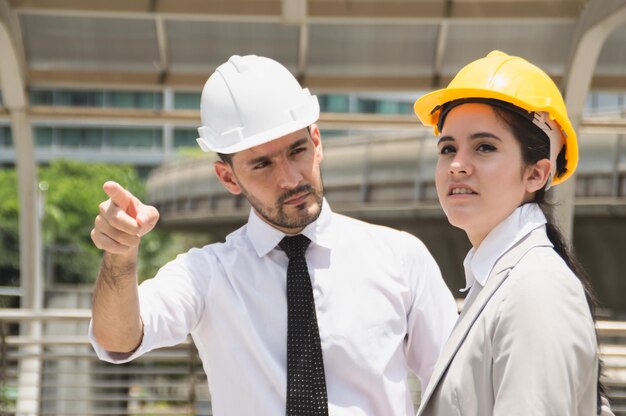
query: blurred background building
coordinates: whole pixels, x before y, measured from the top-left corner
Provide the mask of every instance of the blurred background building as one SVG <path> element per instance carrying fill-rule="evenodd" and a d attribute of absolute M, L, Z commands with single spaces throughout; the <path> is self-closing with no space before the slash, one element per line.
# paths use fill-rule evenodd
<path fill-rule="evenodd" d="M 192 343 L 157 352 L 126 366 L 110 366 L 96 361 L 85 336 L 90 303 L 89 287 L 61 286 L 45 259 L 68 253 L 42 250 L 41 216 L 45 214 L 46 184 L 40 183 L 36 168 L 61 160 L 130 165 L 147 183 L 146 201 L 159 207 L 163 232 L 193 233 L 202 244 L 221 239 L 245 221 L 249 208 L 245 200 L 228 194 L 212 175 L 211 163 L 216 155 L 201 155 L 196 144 L 201 89 L 209 74 L 232 55 L 258 54 L 279 60 L 319 98 L 322 114 L 319 122 L 325 147 L 324 178 L 328 198 L 335 211 L 412 232 L 423 240 L 435 256 L 452 291 L 460 297 L 463 284 L 462 260 L 470 246 L 464 234 L 449 225 L 438 205 L 434 185 L 435 143 L 431 130 L 421 127 L 412 111 L 413 101 L 423 93 L 444 86 L 463 65 L 495 49 L 524 57 L 547 71 L 561 87 L 580 139 L 581 157 L 577 177 L 555 195 L 556 211 L 589 275 L 599 300 L 599 332 L 615 414 L 626 414 L 626 191 L 626 0 L 615 0 L 0 0 L 0 168 L 16 169 L 20 208 L 19 281 L 15 284 L 0 283 L 0 296 L 18 298 L 17 307 L 0 309 L 0 414 L 152 414 L 160 410 L 169 414 L 212 414 L 205 379 Z"/>

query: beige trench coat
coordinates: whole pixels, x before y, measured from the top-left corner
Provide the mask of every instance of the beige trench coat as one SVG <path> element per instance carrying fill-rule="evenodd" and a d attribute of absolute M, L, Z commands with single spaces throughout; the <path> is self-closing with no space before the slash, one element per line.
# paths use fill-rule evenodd
<path fill-rule="evenodd" d="M 476 287 L 466 302 L 458 321 L 438 360 L 429 383 L 422 396 L 422 403 L 418 412 L 418 416 L 487 416 L 491 415 L 522 416 L 588 416 L 596 414 L 596 385 L 598 362 L 598 350 L 594 326 L 581 283 L 552 248 L 543 226 L 533 231 L 502 256 L 496 263 L 484 287 Z"/>

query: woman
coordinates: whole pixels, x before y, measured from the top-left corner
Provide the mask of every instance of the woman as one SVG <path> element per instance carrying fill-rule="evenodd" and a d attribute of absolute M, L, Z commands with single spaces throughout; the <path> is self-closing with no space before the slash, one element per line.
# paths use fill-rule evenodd
<path fill-rule="evenodd" d="M 575 170 L 578 157 L 576 135 L 567 116 L 565 105 L 557 87 L 543 71 L 523 59 L 495 51 L 463 68 L 446 88 L 426 95 L 415 102 L 415 111 L 423 124 L 433 126 L 439 136 L 436 181 L 438 197 L 450 223 L 466 232 L 473 246 L 464 262 L 468 294 L 459 320 L 443 350 L 422 400 L 418 415 L 543 415 L 580 415 L 611 414 L 606 401 L 600 401 L 602 387 L 599 381 L 599 359 L 594 323 L 592 298 L 575 259 L 569 252 L 562 236 L 550 218 L 545 201 L 545 190 L 567 179 Z"/>

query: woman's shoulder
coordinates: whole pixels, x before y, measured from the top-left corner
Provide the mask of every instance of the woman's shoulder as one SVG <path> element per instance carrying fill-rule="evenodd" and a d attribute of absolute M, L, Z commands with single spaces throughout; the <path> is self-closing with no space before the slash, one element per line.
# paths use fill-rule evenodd
<path fill-rule="evenodd" d="M 528 252 L 511 270 L 503 286 L 502 301 L 503 306 L 512 310 L 519 309 L 530 310 L 538 308 L 544 312 L 550 310 L 555 311 L 571 309 L 588 315 L 589 311 L 583 286 L 580 280 L 557 253 L 550 247 L 535 247 Z"/>
<path fill-rule="evenodd" d="M 531 287 L 534 285 L 566 285 L 581 286 L 580 281 L 574 273 L 559 255 L 552 247 L 541 246 L 530 249 L 511 270 L 510 277 L 514 280 L 519 280 L 519 284 L 525 284 Z"/>

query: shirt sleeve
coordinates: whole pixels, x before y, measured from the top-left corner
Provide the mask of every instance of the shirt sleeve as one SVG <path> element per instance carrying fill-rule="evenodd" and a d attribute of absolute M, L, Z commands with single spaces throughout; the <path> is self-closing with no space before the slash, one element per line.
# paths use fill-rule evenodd
<path fill-rule="evenodd" d="M 533 258 L 533 263 L 541 264 L 542 270 L 530 273 L 511 275 L 506 283 L 511 285 L 500 304 L 491 331 L 493 353 L 492 372 L 494 399 L 494 415 L 563 415 L 596 414 L 595 386 L 597 375 L 597 345 L 593 323 L 580 281 L 564 266 L 560 268 L 550 266 L 550 260 Z M 587 406 L 587 411 L 580 411 L 581 406 Z"/>
<path fill-rule="evenodd" d="M 203 288 L 207 281 L 195 273 L 192 260 L 188 253 L 179 256 L 173 261 L 162 267 L 154 278 L 144 281 L 139 287 L 140 314 L 143 324 L 143 337 L 140 345 L 133 353 L 117 353 L 108 351 L 100 346 L 93 335 L 92 321 L 89 326 L 88 337 L 96 353 L 101 360 L 113 363 L 124 363 L 132 360 L 154 349 L 164 347 L 176 345 L 184 341 L 189 333 L 197 324 L 204 308 Z"/>
<path fill-rule="evenodd" d="M 407 317 L 407 337 L 405 345 L 405 353 L 409 367 L 420 380 L 422 392 L 424 390 L 429 380 L 442 348 L 451 332 L 458 317 L 456 302 L 441 275 L 440 269 L 432 256 L 422 242 L 416 238 L 412 236 L 411 247 L 406 259 L 406 272 L 410 282 L 413 295 L 413 301 Z"/>

